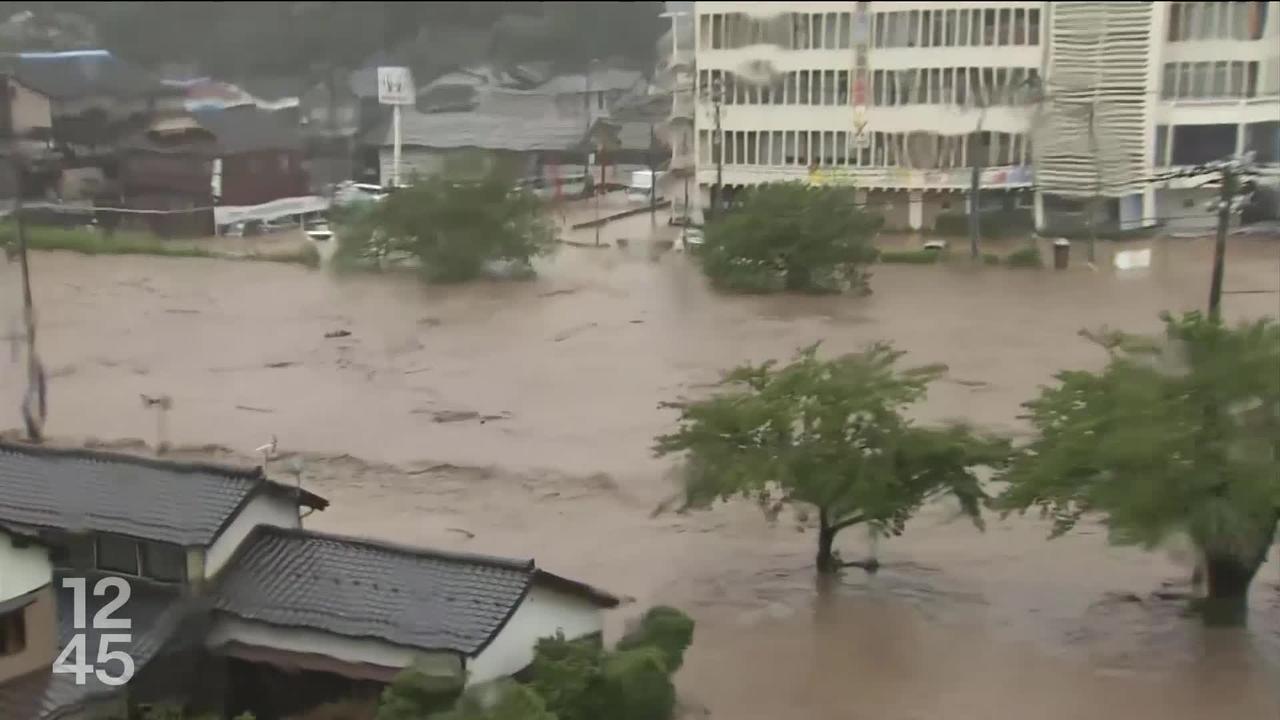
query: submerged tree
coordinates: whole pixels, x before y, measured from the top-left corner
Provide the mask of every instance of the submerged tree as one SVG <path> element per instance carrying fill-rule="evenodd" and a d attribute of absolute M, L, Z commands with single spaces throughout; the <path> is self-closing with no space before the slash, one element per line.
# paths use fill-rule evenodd
<path fill-rule="evenodd" d="M 544 211 L 544 203 L 530 192 L 515 189 L 506 174 L 494 172 L 471 182 L 438 177 L 414 183 L 411 187 L 398 190 L 376 205 L 356 212 L 339 230 L 339 260 L 349 262 L 380 262 L 400 256 L 416 259 L 427 279 L 446 283 L 478 278 L 492 262 L 507 262 L 530 271 L 532 258 L 552 251 L 556 238 L 555 227 Z"/>
<path fill-rule="evenodd" d="M 558 720 L 555 715 L 547 711 L 545 703 L 534 690 L 509 680 L 502 680 L 473 687 L 466 691 L 450 711 L 429 716 L 429 720 Z"/>
<path fill-rule="evenodd" d="M 1193 312 L 1180 317 L 1163 316 L 1167 331 L 1162 339 L 1111 333 L 1085 334 L 1106 348 L 1111 358 L 1101 372 L 1073 371 L 1059 373 L 1056 384 L 1027 405 L 1038 437 L 1017 454 L 1005 478 L 1012 484 L 997 502 L 1008 511 L 1036 507 L 1054 520 L 1053 536 L 1068 532 L 1085 514 L 1103 513 L 1114 542 L 1153 546 L 1174 533 L 1185 532 L 1202 554 L 1208 589 L 1204 615 L 1209 622 L 1243 622 L 1249 587 L 1272 543 L 1280 516 L 1280 325 L 1268 318 L 1231 328 Z"/>
<path fill-rule="evenodd" d="M 829 292 L 849 289 L 866 290 L 868 276 L 864 268 L 876 259 L 872 239 L 883 219 L 862 211 L 855 202 L 852 187 L 813 187 L 800 183 L 772 183 L 747 190 L 736 208 L 720 215 L 707 226 L 702 268 L 715 284 L 727 289 L 754 292 L 778 290 Z"/>
<path fill-rule="evenodd" d="M 958 424 L 937 428 L 917 426 L 904 415 L 907 408 L 924 397 L 929 384 L 946 370 L 937 365 L 900 369 L 896 366 L 903 353 L 882 342 L 863 352 L 828 360 L 818 359 L 815 345 L 802 350 L 792 364 L 778 368 L 774 361 L 741 367 L 729 373 L 720 385 L 727 390 L 703 401 L 670 405 L 681 410 L 680 429 L 657 439 L 657 454 L 686 453 L 686 503 L 695 507 L 736 496 L 755 497 L 765 506 L 796 502 L 816 509 L 818 524 L 817 568 L 826 574 L 842 567 L 833 547 L 838 532 L 858 524 L 870 525 L 878 532 L 898 534 L 915 511 L 933 498 L 950 494 L 980 528 L 983 493 L 975 470 L 983 466 L 1000 467 L 1007 453 L 1007 442 Z"/>

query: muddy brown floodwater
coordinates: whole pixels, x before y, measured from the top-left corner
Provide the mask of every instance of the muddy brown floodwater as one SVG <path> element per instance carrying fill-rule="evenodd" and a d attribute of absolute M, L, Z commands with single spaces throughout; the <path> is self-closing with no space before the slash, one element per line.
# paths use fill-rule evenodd
<path fill-rule="evenodd" d="M 155 421 L 138 394 L 172 396 L 171 442 L 245 456 L 272 436 L 304 462 L 273 461 L 278 476 L 300 466 L 304 483 L 334 502 L 309 522 L 318 528 L 484 552 L 536 557 L 540 564 L 636 598 L 626 614 L 655 601 L 685 606 L 698 619 L 697 638 L 678 680 L 683 697 L 724 720 L 837 719 L 915 720 L 1280 718 L 1280 575 L 1274 554 L 1255 584 L 1249 629 L 1208 631 L 1151 593 L 1188 577 L 1187 553 L 1168 548 L 1151 553 L 1109 547 L 1098 526 L 1049 542 L 1046 525 L 1030 517 L 991 522 L 983 534 L 942 506 L 929 508 L 879 551 L 887 567 L 873 578 L 854 571 L 824 594 L 814 587 L 812 532 L 786 512 L 772 525 L 746 503 L 686 516 L 650 513 L 673 489 L 667 462 L 650 457 L 651 439 L 675 419 L 658 402 L 704 391 L 719 369 L 747 360 L 782 357 L 817 339 L 832 353 L 888 337 L 918 360 L 949 363 L 951 377 L 934 388 L 922 414 L 930 419 L 963 415 L 992 427 L 1017 431 L 1019 405 L 1059 368 L 1098 366 L 1102 353 L 1075 334 L 1086 325 L 1152 331 L 1159 311 L 1202 307 L 1208 284 L 1210 245 L 1203 241 L 1171 240 L 1156 244 L 1153 268 L 1132 276 L 1080 267 L 1057 273 L 982 267 L 878 267 L 869 298 L 732 298 L 713 295 L 682 254 L 649 258 L 641 243 L 601 250 L 565 248 L 535 282 L 426 289 L 408 277 L 345 277 L 268 263 L 37 253 L 31 259 L 43 357 L 51 375 L 49 433 L 62 438 L 156 438 Z M 1228 257 L 1227 290 L 1280 289 L 1280 241 L 1232 239 Z M 16 427 L 24 378 L 20 363 L 9 362 L 0 382 L 0 411 Z M 1234 318 L 1278 312 L 1280 295 L 1228 294 L 1225 311 Z M 0 269 L 4 316 L 17 329 L 18 274 L 13 264 Z M 644 236 L 647 218 L 607 229 L 606 240 Z M 852 531 L 840 540 L 848 556 L 862 553 L 865 539 Z"/>

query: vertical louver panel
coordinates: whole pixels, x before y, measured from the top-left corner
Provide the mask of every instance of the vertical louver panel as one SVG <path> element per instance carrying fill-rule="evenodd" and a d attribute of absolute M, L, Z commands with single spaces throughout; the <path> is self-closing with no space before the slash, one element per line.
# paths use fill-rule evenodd
<path fill-rule="evenodd" d="M 1145 159 L 1149 71 L 1153 50 L 1153 5 L 1148 2 L 1055 2 L 1049 4 L 1051 49 L 1044 99 L 1036 120 L 1037 183 L 1045 192 L 1085 197 L 1096 193 L 1113 198 L 1142 190 L 1148 174 Z"/>

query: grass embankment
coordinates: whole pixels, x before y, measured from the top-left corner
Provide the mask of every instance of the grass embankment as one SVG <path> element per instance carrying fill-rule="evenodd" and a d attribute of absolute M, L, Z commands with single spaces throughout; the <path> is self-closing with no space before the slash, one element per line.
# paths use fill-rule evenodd
<path fill-rule="evenodd" d="M 145 233 L 120 231 L 107 235 L 99 231 L 81 228 L 66 228 L 42 226 L 27 226 L 26 231 L 27 247 L 33 250 L 58 250 L 75 252 L 88 255 L 147 255 L 171 257 L 190 257 L 263 261 L 299 264 L 317 268 L 320 263 L 320 252 L 308 241 L 296 247 L 268 253 L 253 252 L 237 253 L 218 250 L 198 241 L 184 240 L 167 240 Z M 17 246 L 16 226 L 11 222 L 0 223 L 0 245 L 10 248 Z"/>

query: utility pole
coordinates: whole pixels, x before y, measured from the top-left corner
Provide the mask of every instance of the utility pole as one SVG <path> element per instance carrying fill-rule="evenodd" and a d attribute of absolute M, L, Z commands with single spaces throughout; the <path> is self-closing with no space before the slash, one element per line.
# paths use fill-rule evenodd
<path fill-rule="evenodd" d="M 1221 314 L 1220 309 L 1223 281 L 1226 243 L 1235 191 L 1236 177 L 1233 165 L 1229 162 L 1223 165 L 1221 172 L 1221 185 L 1218 203 L 1218 219 L 1215 243 L 1208 312 L 1211 320 L 1219 320 Z"/>
<path fill-rule="evenodd" d="M 969 231 L 971 257 L 975 262 L 979 259 L 981 173 L 984 165 L 982 154 L 978 152 L 978 146 L 982 136 L 982 128 L 987 106 L 986 99 L 980 99 L 982 106 L 977 125 L 970 144 L 970 166 Z"/>
<path fill-rule="evenodd" d="M 655 166 L 656 144 L 656 137 L 652 118 L 649 125 L 649 149 L 647 154 L 648 166 L 650 177 L 650 204 L 651 228 L 656 226 L 656 193 L 657 179 Z"/>
<path fill-rule="evenodd" d="M 24 165 L 17 137 L 14 133 L 13 105 L 9 102 L 8 133 L 15 180 L 15 196 L 14 213 L 22 287 L 24 320 L 27 345 L 27 359 L 28 385 L 22 406 L 23 417 L 28 440 L 38 443 L 43 440 L 43 428 L 47 415 L 46 377 L 36 351 L 36 329 L 28 257 L 28 248 L 23 208 L 24 185 L 23 180 Z M 9 78 L 4 77 L 4 91 L 10 90 Z"/>
<path fill-rule="evenodd" d="M 1097 102 L 1095 89 L 1095 96 L 1088 109 L 1088 135 L 1090 147 L 1090 154 L 1093 160 L 1094 168 L 1094 185 L 1087 212 L 1087 224 L 1089 236 L 1088 249 L 1088 263 L 1091 269 L 1095 267 L 1096 261 L 1096 244 L 1097 238 L 1096 227 L 1097 207 L 1101 192 L 1101 174 L 1095 123 Z"/>
<path fill-rule="evenodd" d="M 714 133 L 713 146 L 716 162 L 716 180 L 711 192 L 711 218 L 717 217 L 719 213 L 723 182 L 724 148 L 721 118 L 721 109 L 723 86 L 721 79 L 716 79 L 712 86 L 712 98 L 714 110 Z"/>

